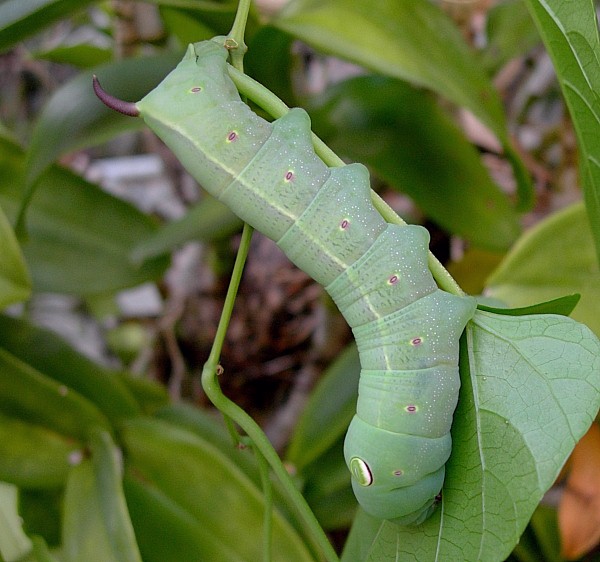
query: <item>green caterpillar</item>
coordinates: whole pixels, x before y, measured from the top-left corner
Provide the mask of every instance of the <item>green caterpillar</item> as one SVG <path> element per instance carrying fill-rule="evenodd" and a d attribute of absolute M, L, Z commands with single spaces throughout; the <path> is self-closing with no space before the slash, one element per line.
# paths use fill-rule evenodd
<path fill-rule="evenodd" d="M 95 91 L 108 106 L 130 115 L 141 115 L 152 130 L 167 144 L 200 185 L 231 208 L 242 219 L 276 242 L 293 262 L 325 287 L 354 331 L 362 365 L 357 412 L 348 429 L 344 450 L 356 497 L 365 510 L 376 517 L 404 524 L 418 524 L 430 515 L 443 483 L 445 464 L 451 452 L 450 429 L 459 391 L 458 352 L 460 335 L 475 309 L 475 299 L 451 295 L 438 288 L 427 266 L 428 232 L 420 226 L 399 226 L 386 223 L 371 203 L 368 171 L 361 163 L 330 169 L 314 154 L 307 112 L 297 108 L 271 124 L 256 115 L 243 103 L 226 69 L 228 53 L 221 39 L 190 45 L 182 61 L 159 86 L 134 105 L 106 95 L 95 79 Z"/>

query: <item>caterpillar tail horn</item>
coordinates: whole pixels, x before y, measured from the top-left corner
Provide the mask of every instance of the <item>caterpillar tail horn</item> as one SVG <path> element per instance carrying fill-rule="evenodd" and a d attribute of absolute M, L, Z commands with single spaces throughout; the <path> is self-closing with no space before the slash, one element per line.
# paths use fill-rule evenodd
<path fill-rule="evenodd" d="M 135 103 L 122 100 L 111 95 L 102 88 L 96 75 L 93 75 L 93 88 L 96 95 L 104 105 L 118 112 L 128 116 L 137 117 L 141 114 Z"/>

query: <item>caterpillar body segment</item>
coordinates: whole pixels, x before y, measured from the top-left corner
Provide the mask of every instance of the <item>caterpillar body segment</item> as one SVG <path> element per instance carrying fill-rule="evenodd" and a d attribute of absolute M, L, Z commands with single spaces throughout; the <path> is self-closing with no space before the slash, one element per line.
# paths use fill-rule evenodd
<path fill-rule="evenodd" d="M 459 337 L 475 310 L 475 299 L 451 295 L 438 289 L 427 266 L 428 232 L 420 226 L 388 225 L 371 203 L 368 171 L 363 165 L 353 164 L 339 168 L 328 168 L 313 151 L 308 114 L 298 108 L 272 123 L 261 119 L 242 102 L 226 71 L 227 50 L 214 40 L 191 45 L 181 63 L 159 86 L 136 104 L 141 116 L 203 187 L 230 207 L 235 214 L 275 241 L 292 261 L 326 288 L 353 330 L 358 346 L 362 369 L 357 410 L 345 440 L 345 458 L 351 472 L 353 489 L 361 505 L 374 516 L 407 524 L 421 523 L 431 512 L 444 480 L 444 466 L 451 452 L 450 428 L 459 390 L 458 353 Z"/>

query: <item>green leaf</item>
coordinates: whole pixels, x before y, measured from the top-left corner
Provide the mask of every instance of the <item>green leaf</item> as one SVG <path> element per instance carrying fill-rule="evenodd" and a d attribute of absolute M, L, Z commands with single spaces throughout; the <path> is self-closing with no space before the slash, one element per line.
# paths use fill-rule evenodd
<path fill-rule="evenodd" d="M 20 248 L 13 231 L 8 221 L 0 207 L 0 309 L 14 303 L 22 301 L 29 297 L 31 290 L 31 280 Z"/>
<path fill-rule="evenodd" d="M 238 0 L 211 1 L 203 0 L 145 0 L 151 3 L 156 4 L 161 8 L 161 15 L 166 16 L 166 23 L 173 33 L 180 38 L 184 45 L 190 42 L 196 42 L 217 35 L 226 35 L 232 27 L 238 7 Z M 251 35 L 257 24 L 256 10 L 251 6 L 245 28 L 246 34 Z M 199 34 L 195 36 L 189 33 L 195 28 Z M 178 29 L 179 25 L 183 26 L 184 30 Z"/>
<path fill-rule="evenodd" d="M 418 204 L 425 214 L 450 232 L 465 237 L 475 246 L 493 250 L 505 250 L 510 247 L 520 232 L 518 216 L 506 197 L 492 181 L 476 149 L 465 139 L 464 135 L 440 108 L 433 97 L 398 80 L 372 76 L 363 76 L 345 81 L 331 88 L 313 102 L 315 109 L 310 111 L 315 131 L 337 152 L 351 159 L 366 164 L 381 178 L 394 187 L 406 193 Z"/>
<path fill-rule="evenodd" d="M 191 240 L 212 241 L 228 237 L 241 229 L 243 222 L 222 203 L 207 194 L 200 202 L 195 205 L 180 219 L 167 224 L 151 236 L 144 240 L 132 250 L 131 259 L 135 261 L 141 261 L 163 255 L 168 252 Z"/>
<path fill-rule="evenodd" d="M 357 63 L 371 70 L 429 88 L 455 103 L 467 108 L 483 122 L 500 140 L 513 167 L 517 180 L 522 208 L 529 208 L 533 199 L 533 192 L 524 167 L 511 145 L 506 129 L 503 111 L 499 97 L 475 56 L 468 48 L 456 27 L 435 3 L 418 0 L 382 0 L 374 4 L 349 0 L 333 0 L 326 2 L 318 0 L 294 0 L 288 4 L 271 23 L 322 51 Z"/>
<path fill-rule="evenodd" d="M 238 1 L 234 0 L 216 1 L 206 0 L 146 0 L 150 3 L 156 4 L 160 6 L 165 6 L 188 9 L 201 14 L 206 14 L 213 13 L 219 15 L 224 15 L 231 19 L 235 17 Z"/>
<path fill-rule="evenodd" d="M 31 541 L 25 534 L 22 529 L 22 521 L 19 516 L 17 508 L 18 498 L 18 493 L 16 487 L 6 483 L 0 482 L 0 560 L 14 561 L 17 560 L 31 550 Z"/>
<path fill-rule="evenodd" d="M 128 372 L 118 373 L 122 383 L 137 402 L 142 412 L 146 414 L 152 414 L 158 409 L 167 405 L 171 401 L 165 387 L 156 381 L 140 377 Z"/>
<path fill-rule="evenodd" d="M 132 519 L 137 535 L 146 537 L 157 530 L 160 520 L 156 511 L 164 513 L 166 528 L 174 528 L 176 518 L 184 523 L 184 529 L 200 538 L 200 544 L 195 543 L 196 560 L 243 560 L 254 561 L 261 558 L 261 532 L 263 521 L 264 501 L 258 488 L 239 468 L 236 464 L 212 445 L 195 434 L 163 421 L 143 419 L 127 422 L 123 432 L 129 477 L 137 482 L 134 491 L 135 497 L 127 497 L 132 506 Z M 292 562 L 313 560 L 306 547 L 278 510 L 274 508 L 272 542 L 273 558 Z M 148 546 L 139 541 L 145 561 L 174 561 L 182 559 L 175 557 L 174 546 L 170 536 L 159 532 Z M 132 505 L 137 501 L 144 501 L 146 509 L 142 511 Z"/>
<path fill-rule="evenodd" d="M 573 294 L 562 297 L 534 305 L 517 308 L 498 308 L 478 303 L 478 309 L 497 314 L 501 314 L 515 316 L 521 316 L 535 314 L 556 314 L 569 316 L 579 301 L 581 296 L 578 294 Z"/>
<path fill-rule="evenodd" d="M 181 53 L 166 52 L 157 56 L 122 60 L 98 67 L 93 71 L 83 72 L 57 90 L 46 105 L 33 130 L 29 149 L 27 167 L 27 183 L 31 186 L 38 180 L 43 171 L 65 153 L 102 143 L 123 132 L 142 128 L 143 124 L 142 120 L 125 117 L 103 105 L 96 97 L 92 89 L 92 74 L 96 73 L 104 88 L 112 94 L 123 99 L 137 101 L 160 82 L 181 58 Z"/>
<path fill-rule="evenodd" d="M 571 206 L 538 223 L 535 227 L 526 232 L 487 281 L 486 294 L 502 300 L 512 307 L 526 306 L 536 302 L 545 301 L 570 293 L 581 293 L 581 299 L 572 316 L 592 328 L 596 333 L 600 335 L 600 270 L 596 259 L 591 232 L 583 204 L 579 203 Z"/>
<path fill-rule="evenodd" d="M 32 562 L 58 562 L 56 558 L 51 554 L 45 541 L 39 536 L 34 536 L 36 537 L 32 537 L 33 547 L 33 551 L 32 553 L 34 557 Z"/>
<path fill-rule="evenodd" d="M 219 546 L 210 546 L 212 537 L 206 533 L 194 518 L 167 495 L 155 486 L 146 482 L 133 474 L 125 473 L 124 488 L 135 530 L 145 562 L 180 562 L 182 551 L 188 560 L 230 560 L 233 556 L 227 540 Z"/>
<path fill-rule="evenodd" d="M 434 90 L 461 106 L 468 107 L 493 130 L 504 135 L 504 115 L 498 95 L 480 68 L 451 20 L 437 7 L 431 3 L 414 0 L 399 2 L 384 0 L 373 5 L 345 0 L 322 2 L 318 0 L 297 0 L 292 2 L 273 20 L 273 24 L 325 52 L 351 60 L 386 75 L 398 77 Z"/>
<path fill-rule="evenodd" d="M 155 222 L 129 204 L 110 195 L 67 170 L 53 165 L 42 176 L 28 216 L 28 239 L 23 246 L 23 253 L 31 272 L 34 290 L 85 295 L 114 291 L 159 278 L 168 266 L 168 258 L 164 256 L 141 264 L 133 264 L 128 256 L 134 247 L 156 231 Z M 0 138 L 0 202 L 10 219 L 16 216 L 22 198 L 26 165 L 24 151 L 11 140 Z"/>
<path fill-rule="evenodd" d="M 355 413 L 360 371 L 359 357 L 355 345 L 349 345 L 329 367 L 311 394 L 309 399 L 297 424 L 285 457 L 286 466 L 291 466 L 302 484 L 302 493 L 321 525 L 326 529 L 335 529 L 347 527 L 351 522 L 357 506 L 350 484 L 350 475 L 343 458 L 343 440 L 348 426 Z"/>
<path fill-rule="evenodd" d="M 600 342 L 589 329 L 564 316 L 544 315 L 512 317 L 477 311 L 461 347 L 461 394 L 452 429 L 453 449 L 448 465 L 441 503 L 432 517 L 418 527 L 402 527 L 386 522 L 378 522 L 362 513 L 357 519 L 349 541 L 349 548 L 354 554 L 361 549 L 361 560 L 416 560 L 426 562 L 430 560 L 483 560 L 491 562 L 504 560 L 517 542 L 536 506 L 547 489 L 551 486 L 572 449 L 593 421 L 600 404 Z"/>
<path fill-rule="evenodd" d="M 72 389 L 92 402 L 116 425 L 123 418 L 139 415 L 140 409 L 120 377 L 116 373 L 98 365 L 72 348 L 69 344 L 55 334 L 13 317 L 0 315 L 0 346 L 14 356 L 55 381 Z"/>
<path fill-rule="evenodd" d="M 583 185 L 589 220 L 592 230 L 598 260 L 600 260 L 600 59 L 600 39 L 594 2 L 590 0 L 526 0 L 527 5 L 536 23 L 541 36 L 553 62 L 573 123 L 577 136 L 580 155 L 579 159 L 581 180 Z"/>
<path fill-rule="evenodd" d="M 204 441 L 215 447 L 241 469 L 254 482 L 258 485 L 260 484 L 260 477 L 255 457 L 250 448 L 239 448 L 234 445 L 230 435 L 225 426 L 220 415 L 216 418 L 211 412 L 183 403 L 175 403 L 161 408 L 154 417 L 184 429 L 195 434 Z"/>
<path fill-rule="evenodd" d="M 63 497 L 65 482 L 58 488 L 49 489 L 29 488 L 20 488 L 19 493 L 19 513 L 22 518 L 25 532 L 33 539 L 35 550 L 35 536 L 42 537 L 47 544 L 57 548 L 61 542 L 61 521 L 63 505 Z M 74 464 L 83 457 L 73 457 Z"/>
<path fill-rule="evenodd" d="M 551 507 L 540 505 L 532 517 L 531 524 L 532 529 L 535 533 L 536 538 L 539 545 L 538 556 L 543 554 L 543 559 L 548 562 L 561 562 L 565 559 L 560 556 L 561 549 L 560 540 L 561 535 L 558 524 L 557 517 L 557 510 Z"/>
<path fill-rule="evenodd" d="M 66 561 L 78 562 L 84 560 L 102 560 L 102 562 L 142 562 L 138 549 L 121 486 L 121 469 L 118 452 L 107 433 L 98 431 L 93 437 L 91 445 L 92 458 L 85 460 L 72 469 L 65 492 L 63 528 L 63 545 Z"/>
<path fill-rule="evenodd" d="M 350 422 L 355 413 L 360 366 L 356 345 L 350 345 L 328 369 L 312 392 L 310 397 L 297 424 L 286 453 L 286 463 L 293 465 L 294 469 L 302 473 L 305 467 L 327 452 L 345 433 Z"/>
<path fill-rule="evenodd" d="M 272 26 L 263 26 L 253 35 L 248 45 L 248 52 L 244 59 L 244 71 L 249 75 L 273 92 L 289 106 L 297 105 L 292 82 L 295 59 L 291 55 L 293 40 L 291 36 Z"/>
<path fill-rule="evenodd" d="M 41 425 L 64 435 L 83 440 L 87 439 L 91 429 L 98 426 L 109 429 L 109 423 L 97 407 L 72 389 L 49 378 L 4 350 L 0 348 L 0 409 L 5 414 L 17 417 L 25 421 Z"/>
<path fill-rule="evenodd" d="M 197 18 L 193 13 L 177 8 L 171 8 L 167 6 L 160 6 L 160 15 L 166 29 L 179 40 L 179 44 L 183 46 L 199 41 L 206 40 L 217 35 L 216 31 Z"/>
<path fill-rule="evenodd" d="M 82 69 L 96 66 L 107 63 L 112 59 L 112 53 L 111 49 L 104 48 L 89 44 L 82 43 L 80 44 L 59 46 L 48 50 L 34 52 L 31 56 L 37 59 L 45 60 L 61 64 L 69 64 Z"/>
<path fill-rule="evenodd" d="M 525 54 L 542 41 L 539 34 L 523 0 L 506 0 L 493 6 L 487 14 L 487 43 L 482 54 L 482 64 L 491 72 L 496 72 L 503 65 L 513 58 Z"/>
<path fill-rule="evenodd" d="M 0 5 L 0 52 L 9 48 L 26 38 L 34 34 L 58 20 L 67 17 L 80 11 L 94 2 L 90 0 L 4 0 Z"/>
<path fill-rule="evenodd" d="M 331 447 L 311 463 L 305 467 L 299 475 L 303 484 L 302 493 L 321 526 L 326 530 L 341 529 L 347 529 L 351 524 L 356 514 L 357 508 L 357 502 L 351 487 L 350 474 L 344 461 L 343 446 L 345 433 Z"/>
<path fill-rule="evenodd" d="M 70 440 L 46 428 L 0 415 L 0 479 L 24 488 L 50 488 L 64 485 L 70 466 L 69 457 L 78 451 L 79 447 Z"/>
<path fill-rule="evenodd" d="M 214 413 L 182 403 L 177 403 L 166 406 L 155 413 L 155 417 L 187 430 L 216 448 L 237 467 L 258 487 L 262 488 L 261 476 L 256 458 L 251 448 L 240 448 L 235 446 L 220 414 L 215 417 Z M 303 522 L 299 520 L 297 514 L 290 508 L 288 495 L 278 479 L 272 482 L 273 488 L 273 499 L 277 507 L 286 518 L 294 527 L 300 536 L 306 537 Z M 302 474 L 298 478 L 302 480 Z M 344 459 L 340 457 L 341 463 Z"/>

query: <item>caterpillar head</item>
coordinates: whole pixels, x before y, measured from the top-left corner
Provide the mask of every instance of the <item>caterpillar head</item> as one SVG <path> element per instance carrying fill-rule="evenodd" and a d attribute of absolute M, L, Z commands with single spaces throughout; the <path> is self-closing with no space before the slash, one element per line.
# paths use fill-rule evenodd
<path fill-rule="evenodd" d="M 351 473 L 352 485 L 356 497 L 363 509 L 375 517 L 403 524 L 421 524 L 431 513 L 443 483 L 445 471 L 444 465 L 450 454 L 451 442 L 449 434 L 439 439 L 430 439 L 403 434 L 393 433 L 371 425 L 355 416 L 348 430 L 344 446 L 344 456 Z"/>

